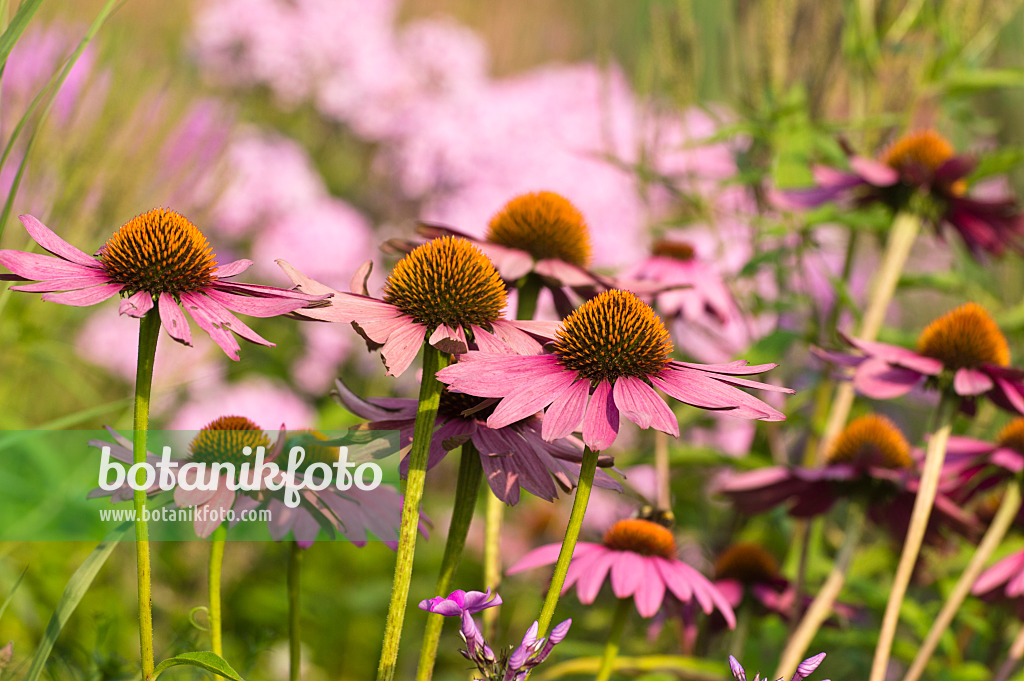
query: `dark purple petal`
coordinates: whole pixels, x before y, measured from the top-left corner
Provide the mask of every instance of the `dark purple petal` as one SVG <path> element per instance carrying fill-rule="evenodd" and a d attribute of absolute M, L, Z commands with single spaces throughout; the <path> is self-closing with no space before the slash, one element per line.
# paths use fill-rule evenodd
<path fill-rule="evenodd" d="M 826 658 L 826 653 L 822 652 L 810 658 L 806 659 L 799 664 L 796 671 L 792 677 L 792 681 L 800 681 L 811 674 L 820 664 Z"/>
<path fill-rule="evenodd" d="M 730 655 L 729 660 L 730 668 L 735 679 L 739 681 L 746 681 L 745 671 L 743 668 L 734 656 Z"/>

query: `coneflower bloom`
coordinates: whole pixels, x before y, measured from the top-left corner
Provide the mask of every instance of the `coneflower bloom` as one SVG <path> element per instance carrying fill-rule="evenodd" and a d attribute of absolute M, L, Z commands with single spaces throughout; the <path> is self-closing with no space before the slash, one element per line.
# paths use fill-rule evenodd
<path fill-rule="evenodd" d="M 774 368 L 774 364 L 748 366 L 744 360 L 713 366 L 670 360 L 673 345 L 663 324 L 654 311 L 633 293 L 612 289 L 584 303 L 560 325 L 550 354 L 514 357 L 479 351 L 464 354 L 458 363 L 439 371 L 437 376 L 452 391 L 501 400 L 486 422 L 492 429 L 518 422 L 546 408 L 541 434 L 545 440 L 556 440 L 581 429 L 584 443 L 595 451 L 607 449 L 617 437 L 620 412 L 642 428 L 652 427 L 678 437 L 678 420 L 655 389 L 659 389 L 678 400 L 700 408 L 721 410 L 735 417 L 777 421 L 785 419 L 781 412 L 740 390 L 736 386 L 790 393 L 794 391 L 744 378 Z"/>
<path fill-rule="evenodd" d="M 1016 418 L 1000 430 L 994 441 L 990 442 L 964 436 L 950 436 L 947 445 L 947 456 L 944 468 L 944 475 L 956 478 L 956 483 L 962 487 L 962 493 L 957 495 L 958 500 L 964 501 L 975 493 L 988 488 L 1007 478 L 1009 474 L 1016 474 L 1024 470 L 1024 418 Z"/>
<path fill-rule="evenodd" d="M 607 577 L 617 598 L 633 598 L 638 612 L 642 617 L 652 617 L 659 611 L 668 592 L 685 604 L 694 599 L 707 615 L 717 608 L 731 628 L 735 626 L 735 616 L 727 598 L 705 577 L 692 567 L 678 559 L 675 538 L 669 529 L 655 522 L 639 518 L 619 520 L 605 534 L 602 543 L 577 542 L 562 590 L 563 594 L 575 584 L 578 598 L 584 604 L 593 603 Z M 531 551 L 509 568 L 508 574 L 554 563 L 561 548 L 561 544 L 550 544 Z"/>
<path fill-rule="evenodd" d="M 1024 415 L 1024 371 L 1010 366 L 1010 353 L 1007 340 L 984 307 L 972 302 L 960 306 L 931 322 L 919 336 L 916 352 L 899 346 L 844 337 L 847 342 L 862 353 L 858 355 L 818 352 L 820 356 L 839 365 L 853 368 L 853 385 L 862 394 L 873 399 L 887 399 L 899 397 L 922 385 L 951 391 L 968 404 L 979 396 L 986 396 L 1003 409 Z"/>
<path fill-rule="evenodd" d="M 998 561 L 979 575 L 971 590 L 972 594 L 988 600 L 1003 598 L 1013 601 L 1020 612 L 1024 615 L 1024 550 L 1019 550 Z"/>
<path fill-rule="evenodd" d="M 974 169 L 976 162 L 971 158 L 956 155 L 950 143 L 932 129 L 909 134 L 889 146 L 878 161 L 853 155 L 850 160 L 851 173 L 825 167 L 814 168 L 817 187 L 781 193 L 779 203 L 789 207 L 814 207 L 830 201 L 845 199 L 858 203 L 881 202 L 896 210 L 910 209 L 922 214 L 939 231 L 945 222 L 954 227 L 975 256 L 984 251 L 1000 256 L 1008 247 L 1020 251 L 1024 234 L 1024 219 L 1014 197 L 988 199 L 967 197 L 965 177 Z"/>
<path fill-rule="evenodd" d="M 810 658 L 806 659 L 799 664 L 791 680 L 792 681 L 801 681 L 815 671 L 824 659 L 827 653 L 822 652 Z M 738 681 L 747 681 L 744 668 L 739 663 L 734 656 L 730 655 L 729 658 L 730 669 L 734 677 Z M 753 681 L 768 681 L 767 677 L 763 680 L 757 672 Z"/>
<path fill-rule="evenodd" d="M 490 428 L 485 421 L 494 409 L 482 399 L 445 390 L 441 395 L 436 423 L 428 457 L 427 470 L 431 469 L 445 457 L 450 450 L 466 442 L 471 442 L 479 453 L 484 474 L 494 495 L 509 505 L 518 504 L 521 488 L 550 502 L 557 498 L 559 486 L 568 491 L 577 483 L 583 450 L 577 439 L 571 436 L 548 442 L 541 437 L 541 421 L 535 414 L 501 428 Z M 335 394 L 342 405 L 355 414 L 371 421 L 359 427 L 368 430 L 386 430 L 399 432 L 396 448 L 406 451 L 412 441 L 418 400 L 414 399 L 392 398 L 360 398 L 338 379 Z M 600 487 L 621 490 L 620 484 L 602 471 L 598 471 L 594 482 Z M 404 458 L 401 465 L 402 476 L 407 475 L 409 458 Z"/>
<path fill-rule="evenodd" d="M 398 376 L 410 366 L 425 340 L 443 353 L 458 354 L 466 352 L 472 342 L 478 348 L 496 352 L 529 354 L 539 352 L 542 345 L 529 334 L 549 337 L 556 325 L 546 322 L 512 321 L 501 318 L 507 299 L 504 285 L 490 261 L 467 240 L 445 237 L 419 246 L 397 263 L 387 279 L 382 301 L 366 295 L 365 279 L 370 270 L 365 265 L 352 280 L 355 293 L 339 292 L 305 276 L 283 261 L 278 262 L 300 290 L 312 295 L 334 294 L 329 305 L 295 312 L 302 317 L 323 321 L 351 323 L 371 342 L 378 345 L 389 376 Z"/>
<path fill-rule="evenodd" d="M 510 200 L 494 215 L 482 240 L 455 229 L 438 225 L 421 224 L 418 231 L 427 238 L 454 237 L 469 239 L 491 260 L 504 281 L 514 282 L 531 273 L 538 276 L 542 284 L 552 292 L 556 307 L 562 316 L 569 314 L 573 306 L 566 293 L 567 289 L 586 299 L 612 286 L 610 280 L 589 270 L 592 258 L 591 236 L 584 216 L 572 202 L 555 192 L 540 191 L 519 195 Z M 393 240 L 387 243 L 391 249 L 408 252 L 415 244 L 405 241 Z"/>
<path fill-rule="evenodd" d="M 905 534 L 919 482 L 914 473 L 915 458 L 908 442 L 897 426 L 884 416 L 871 414 L 852 420 L 837 438 L 830 451 L 825 465 L 819 468 L 785 467 L 778 466 L 727 475 L 716 484 L 717 490 L 729 497 L 740 512 L 753 515 L 786 503 L 790 516 L 811 517 L 825 513 L 841 498 L 854 498 L 866 503 L 869 517 L 878 524 L 889 526 L 897 537 Z M 948 525 L 963 534 L 972 535 L 977 532 L 977 523 L 947 496 L 950 489 L 944 487 L 939 490 L 930 522 Z"/>
<path fill-rule="evenodd" d="M 232 332 L 253 343 L 274 346 L 234 316 L 233 311 L 256 317 L 268 317 L 290 313 L 329 296 L 307 294 L 273 287 L 226 281 L 248 269 L 252 261 L 239 260 L 218 266 L 207 238 L 188 220 L 174 211 L 158 208 L 137 216 L 116 231 L 93 257 L 66 242 L 30 214 L 20 218 L 33 240 L 55 257 L 12 250 L 0 250 L 0 263 L 15 275 L 0 275 L 0 279 L 38 282 L 10 287 L 14 290 L 44 293 L 42 300 L 75 306 L 95 305 L 119 294 L 122 298 L 119 313 L 141 318 L 156 307 L 164 330 L 177 342 L 191 346 L 191 331 L 183 310 L 233 359 L 238 361 L 240 348 Z"/>

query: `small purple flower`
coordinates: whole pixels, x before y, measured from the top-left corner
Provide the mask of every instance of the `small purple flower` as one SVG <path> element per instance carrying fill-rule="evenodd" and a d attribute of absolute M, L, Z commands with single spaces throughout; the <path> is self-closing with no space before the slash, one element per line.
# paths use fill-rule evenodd
<path fill-rule="evenodd" d="M 812 673 L 826 657 L 826 653 L 822 652 L 801 662 L 793 676 L 791 681 L 801 681 Z M 729 660 L 730 667 L 733 675 L 738 681 L 747 681 L 744 668 L 739 663 L 734 656 L 730 655 Z M 756 673 L 754 681 L 768 681 L 761 679 L 759 673 Z"/>
<path fill-rule="evenodd" d="M 492 594 L 489 587 L 486 592 L 455 590 L 447 597 L 440 596 L 421 601 L 419 607 L 432 613 L 448 616 L 456 616 L 465 613 L 473 614 L 491 607 L 501 605 L 502 601 L 498 594 Z"/>

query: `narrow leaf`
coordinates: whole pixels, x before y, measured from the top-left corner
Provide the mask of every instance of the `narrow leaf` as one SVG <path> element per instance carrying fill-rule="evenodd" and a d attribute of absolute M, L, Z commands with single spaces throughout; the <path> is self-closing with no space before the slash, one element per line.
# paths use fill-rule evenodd
<path fill-rule="evenodd" d="M 197 651 L 184 653 L 162 661 L 156 667 L 150 681 L 155 681 L 162 672 L 172 667 L 181 665 L 197 667 L 235 681 L 245 681 L 242 677 L 221 657 L 210 651 Z"/>

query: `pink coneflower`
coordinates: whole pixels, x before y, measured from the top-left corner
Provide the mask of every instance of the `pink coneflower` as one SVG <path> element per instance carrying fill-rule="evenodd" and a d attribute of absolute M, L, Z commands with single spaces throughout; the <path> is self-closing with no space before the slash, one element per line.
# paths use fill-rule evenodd
<path fill-rule="evenodd" d="M 785 420 L 782 413 L 734 386 L 793 393 L 788 389 L 757 382 L 741 377 L 774 369 L 774 364 L 748 366 L 744 360 L 720 365 L 704 365 L 670 360 L 673 345 L 659 317 L 633 293 L 613 289 L 585 302 L 561 324 L 551 354 L 516 357 L 485 352 L 470 352 L 460 357 L 460 362 L 437 372 L 438 379 L 448 384 L 450 390 L 488 398 L 503 398 L 486 422 L 492 428 L 499 428 L 523 419 L 547 407 L 541 436 L 548 441 L 564 437 L 582 428 L 583 442 L 596 452 L 612 445 L 618 433 L 620 412 L 642 428 L 652 427 L 678 437 L 678 420 L 655 388 L 683 402 L 705 409 L 725 410 L 732 416 L 773 421 Z"/>
<path fill-rule="evenodd" d="M 934 386 L 961 396 L 967 404 L 979 396 L 986 396 L 1003 409 L 1024 415 L 1024 371 L 1010 366 L 1010 355 L 1008 343 L 989 313 L 977 303 L 966 303 L 931 322 L 919 336 L 916 352 L 903 347 L 845 337 L 847 342 L 863 354 L 858 355 L 818 352 L 826 359 L 840 365 L 854 368 L 853 381 L 858 392 L 875 399 L 889 399 L 902 396 L 920 385 Z"/>
<path fill-rule="evenodd" d="M 799 664 L 791 680 L 792 681 L 801 681 L 812 673 L 819 666 L 826 656 L 826 653 L 822 652 L 810 658 L 806 659 Z M 730 655 L 729 660 L 731 672 L 737 681 L 747 681 L 745 671 L 736 658 Z M 767 677 L 762 680 L 758 672 L 753 681 L 767 681 Z"/>
<path fill-rule="evenodd" d="M 500 318 L 507 302 L 504 285 L 490 261 L 467 240 L 445 237 L 419 246 L 397 263 L 386 281 L 383 301 L 365 295 L 365 277 L 370 271 L 364 267 L 353 280 L 353 286 L 361 293 L 342 293 L 310 279 L 283 261 L 278 262 L 300 290 L 315 295 L 334 294 L 329 306 L 309 308 L 297 313 L 310 319 L 354 324 L 367 339 L 382 346 L 380 351 L 389 375 L 398 376 L 409 367 L 425 340 L 443 353 L 460 354 L 466 352 L 471 341 L 479 348 L 497 352 L 536 353 L 542 347 L 530 334 L 550 335 L 554 327 L 551 323 L 507 320 Z"/>
<path fill-rule="evenodd" d="M 735 617 L 726 597 L 702 574 L 676 557 L 677 547 L 671 531 L 658 523 L 638 518 L 620 520 L 607 531 L 601 544 L 586 542 L 577 543 L 562 590 L 563 594 L 575 583 L 580 602 L 588 604 L 595 600 L 606 578 L 610 579 L 613 593 L 619 598 L 633 598 L 638 612 L 642 617 L 652 617 L 660 610 L 667 591 L 684 603 L 695 600 L 707 615 L 717 608 L 731 628 L 735 626 Z M 561 548 L 561 544 L 552 544 L 535 549 L 518 561 L 508 570 L 509 574 L 554 563 Z"/>
<path fill-rule="evenodd" d="M 899 429 L 887 417 L 871 414 L 853 420 L 836 439 L 824 466 L 819 468 L 771 467 L 729 475 L 719 482 L 717 490 L 728 496 L 742 513 L 756 514 L 786 503 L 790 516 L 811 517 L 825 513 L 842 497 L 852 497 L 867 503 L 869 516 L 876 522 L 890 527 L 896 537 L 905 534 L 910 513 L 919 483 L 913 472 L 915 461 L 909 444 Z M 969 536 L 977 532 L 977 523 L 949 498 L 950 488 L 944 487 L 937 496 L 930 524 L 941 523 Z"/>
<path fill-rule="evenodd" d="M 1019 611 L 1024 612 L 1024 558 L 1024 550 L 1019 550 L 1005 557 L 984 571 L 978 578 L 971 590 L 973 594 L 986 599 L 1003 598 L 1016 601 Z"/>
<path fill-rule="evenodd" d="M 273 346 L 233 315 L 232 311 L 259 317 L 269 317 L 288 313 L 329 296 L 308 294 L 271 287 L 225 281 L 246 270 L 252 263 L 245 259 L 219 266 L 207 240 L 191 222 L 173 211 L 158 208 L 138 216 L 121 227 L 93 257 L 66 242 L 34 217 L 24 214 L 21 219 L 32 239 L 57 258 L 12 250 L 0 250 L 0 263 L 15 275 L 0 275 L 0 279 L 38 283 L 14 286 L 12 290 L 44 293 L 43 300 L 76 306 L 94 305 L 119 294 L 123 297 L 119 313 L 141 318 L 156 306 L 163 327 L 174 340 L 191 346 L 191 332 L 182 306 L 197 324 L 234 360 L 238 360 L 240 348 L 231 331 L 254 343 Z"/>
<path fill-rule="evenodd" d="M 465 442 L 471 442 L 479 453 L 485 477 L 494 495 L 509 505 L 518 504 L 520 497 L 520 488 L 551 502 L 557 498 L 559 485 L 564 490 L 571 490 L 578 480 L 582 449 L 575 438 L 568 437 L 548 442 L 541 437 L 541 420 L 532 415 L 518 422 L 499 428 L 490 428 L 485 421 L 493 409 L 485 405 L 483 400 L 445 390 L 441 395 L 434 435 L 431 441 L 427 470 L 431 469 L 445 457 L 449 451 Z M 335 393 L 342 405 L 353 413 L 371 421 L 359 427 L 364 429 L 398 431 L 397 447 L 406 451 L 412 440 L 418 401 L 414 399 L 391 398 L 363 399 L 351 392 L 342 381 L 337 380 Z M 598 471 L 595 481 L 599 487 L 620 490 L 620 485 L 603 471 Z M 408 457 L 400 464 L 403 476 L 408 472 Z"/>
<path fill-rule="evenodd" d="M 847 173 L 826 167 L 815 168 L 816 188 L 781 193 L 780 204 L 797 207 L 814 207 L 833 200 L 846 199 L 858 203 L 881 202 L 896 210 L 909 208 L 922 213 L 939 231 L 946 222 L 956 229 L 967 246 L 976 256 L 983 251 L 999 256 L 1008 248 L 1021 251 L 1024 234 L 1024 219 L 1014 198 L 983 199 L 966 197 L 966 179 L 977 163 L 967 156 L 956 156 L 950 143 L 931 129 L 909 134 L 889 146 L 878 161 L 856 156 L 850 158 L 851 173 Z"/>
<path fill-rule="evenodd" d="M 611 281 L 590 271 L 592 252 L 590 233 L 583 214 L 565 197 L 549 190 L 519 195 L 507 202 L 491 220 L 484 238 L 480 239 L 455 229 L 438 225 L 420 224 L 419 232 L 430 238 L 449 236 L 471 240 L 491 260 L 504 280 L 514 282 L 532 273 L 543 286 L 551 290 L 557 309 L 565 317 L 574 307 L 565 291 L 569 290 L 586 299 L 611 286 Z M 413 244 L 394 239 L 389 245 L 399 250 L 408 250 Z"/>

